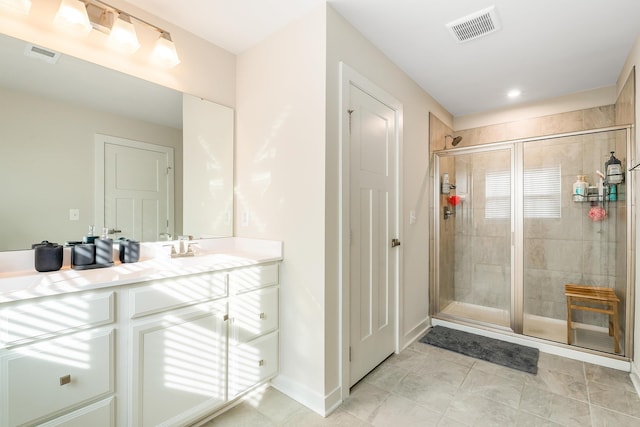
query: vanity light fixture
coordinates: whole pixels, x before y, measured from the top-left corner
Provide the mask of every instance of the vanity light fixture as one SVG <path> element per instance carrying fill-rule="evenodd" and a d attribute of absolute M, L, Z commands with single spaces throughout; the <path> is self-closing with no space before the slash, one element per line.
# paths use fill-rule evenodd
<path fill-rule="evenodd" d="M 61 4 L 55 19 L 56 23 L 68 29 L 75 29 L 75 33 L 86 34 L 93 28 L 108 35 L 107 44 L 112 49 L 129 54 L 136 52 L 140 47 L 133 21 L 146 25 L 159 33 L 159 37 L 151 54 L 151 62 L 164 67 L 172 67 L 180 63 L 175 46 L 168 32 L 146 21 L 127 13 L 100 0 L 62 0 Z M 1 3 L 10 0 L 0 0 Z"/>
<path fill-rule="evenodd" d="M 0 0 L 0 8 L 7 9 L 14 12 L 26 15 L 29 13 L 32 4 L 31 0 Z"/>

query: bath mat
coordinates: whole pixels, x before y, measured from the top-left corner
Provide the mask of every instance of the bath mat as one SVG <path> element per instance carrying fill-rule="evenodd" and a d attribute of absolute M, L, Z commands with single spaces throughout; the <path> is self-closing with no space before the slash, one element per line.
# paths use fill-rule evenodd
<path fill-rule="evenodd" d="M 503 341 L 440 326 L 435 326 L 429 330 L 420 342 L 456 352 L 472 357 L 522 371 L 533 374 L 537 374 L 537 364 L 540 351 L 537 349 Z"/>

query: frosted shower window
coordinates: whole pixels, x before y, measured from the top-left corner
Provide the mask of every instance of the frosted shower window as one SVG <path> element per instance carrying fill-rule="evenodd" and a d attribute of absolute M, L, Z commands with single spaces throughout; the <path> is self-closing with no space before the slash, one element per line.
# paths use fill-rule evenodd
<path fill-rule="evenodd" d="M 535 169 L 524 170 L 524 218 L 561 218 L 561 172 L 560 165 L 550 167 L 546 167 Z"/>
<path fill-rule="evenodd" d="M 556 166 L 525 170 L 524 175 L 524 218 L 561 218 L 561 172 L 560 165 Z M 487 171 L 486 176 L 486 200 L 485 219 L 505 219 L 510 218 L 510 171 Z"/>
<path fill-rule="evenodd" d="M 485 218 L 490 219 L 509 219 L 511 216 L 511 191 L 510 187 L 511 181 L 511 175 L 509 170 L 504 171 L 487 171 L 485 177 L 485 189 L 486 197 Z"/>

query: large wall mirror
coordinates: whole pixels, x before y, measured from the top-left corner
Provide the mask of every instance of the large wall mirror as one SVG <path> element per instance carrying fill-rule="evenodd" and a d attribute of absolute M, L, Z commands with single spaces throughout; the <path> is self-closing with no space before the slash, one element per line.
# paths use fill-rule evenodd
<path fill-rule="evenodd" d="M 173 180 L 173 205 L 170 224 L 163 235 L 147 235 L 143 240 L 162 240 L 168 234 L 175 236 L 186 230 L 195 237 L 232 236 L 233 162 L 233 113 L 231 109 L 201 100 L 208 112 L 195 121 L 196 127 L 188 131 L 191 141 L 183 140 L 183 94 L 173 90 L 66 55 L 47 61 L 48 53 L 35 50 L 26 42 L 0 34 L 0 202 L 0 251 L 30 249 L 32 244 L 46 239 L 60 243 L 81 239 L 87 232 L 90 225 L 102 225 L 103 212 L 96 200 L 96 135 L 168 148 L 173 154 L 173 162 L 168 168 Z M 218 165 L 213 177 L 202 176 L 203 180 L 215 182 L 214 204 L 206 201 L 213 195 L 205 193 L 188 196 L 206 202 L 206 210 L 197 211 L 205 221 L 192 221 L 184 225 L 183 157 L 185 150 L 183 144 L 202 144 L 199 125 L 213 122 L 223 130 L 219 136 L 215 134 L 217 128 L 209 126 L 207 130 L 207 151 L 212 159 L 201 158 L 203 165 L 191 164 L 193 170 L 211 170 L 210 164 Z M 128 164 L 124 169 L 129 183 L 136 179 L 138 168 Z M 199 230 L 193 224 L 203 224 L 209 229 Z M 190 117 L 184 116 L 184 123 L 195 123 Z M 113 237 L 136 237 L 124 234 Z"/>

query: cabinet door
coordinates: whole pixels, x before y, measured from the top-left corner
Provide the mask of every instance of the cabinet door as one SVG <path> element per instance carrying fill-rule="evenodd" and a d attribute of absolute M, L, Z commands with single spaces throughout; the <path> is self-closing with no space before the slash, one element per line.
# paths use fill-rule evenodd
<path fill-rule="evenodd" d="M 113 372 L 114 362 L 113 329 L 94 333 L 79 333 L 17 348 L 0 354 L 0 403 L 0 423 L 2 427 L 23 425 L 45 417 L 49 417 L 78 406 L 90 400 L 114 392 L 114 377 Z"/>
<path fill-rule="evenodd" d="M 186 309 L 172 311 L 157 315 L 147 321 L 137 323 L 132 329 L 133 347 L 132 362 L 133 400 L 131 426 L 163 426 L 184 425 L 205 415 L 226 401 L 227 341 L 226 302 L 203 304 Z"/>
<path fill-rule="evenodd" d="M 252 387 L 276 375 L 278 370 L 278 332 L 276 331 L 246 343 L 229 347 L 229 398 L 231 399 Z"/>

